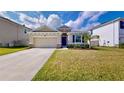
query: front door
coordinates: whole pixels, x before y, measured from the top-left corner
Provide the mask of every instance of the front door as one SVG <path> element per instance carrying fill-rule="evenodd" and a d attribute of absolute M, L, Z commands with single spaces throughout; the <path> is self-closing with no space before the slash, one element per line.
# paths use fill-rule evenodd
<path fill-rule="evenodd" d="M 67 38 L 68 37 L 64 36 L 62 38 L 62 47 L 65 47 L 67 44 Z"/>
<path fill-rule="evenodd" d="M 61 37 L 61 41 L 62 47 L 66 47 L 67 45 L 67 36 L 68 38 L 67 33 L 63 33 Z"/>

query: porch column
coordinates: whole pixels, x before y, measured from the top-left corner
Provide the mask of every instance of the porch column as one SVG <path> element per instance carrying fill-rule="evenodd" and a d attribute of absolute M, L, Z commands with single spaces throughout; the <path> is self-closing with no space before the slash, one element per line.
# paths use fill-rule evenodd
<path fill-rule="evenodd" d="M 74 34 L 74 42 L 76 45 L 76 34 Z"/>
<path fill-rule="evenodd" d="M 82 42 L 82 34 L 81 36 L 81 44 Z"/>

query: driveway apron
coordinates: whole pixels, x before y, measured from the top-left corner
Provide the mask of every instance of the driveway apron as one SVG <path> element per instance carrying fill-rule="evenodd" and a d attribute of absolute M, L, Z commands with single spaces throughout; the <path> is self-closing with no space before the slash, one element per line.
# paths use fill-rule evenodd
<path fill-rule="evenodd" d="M 3 81 L 28 81 L 32 79 L 34 75 L 35 75 L 48 59 L 51 56 L 55 49 L 53 48 L 33 48 L 31 49 L 25 50 L 14 53 L 1 56 L 0 57 L 0 80 Z"/>

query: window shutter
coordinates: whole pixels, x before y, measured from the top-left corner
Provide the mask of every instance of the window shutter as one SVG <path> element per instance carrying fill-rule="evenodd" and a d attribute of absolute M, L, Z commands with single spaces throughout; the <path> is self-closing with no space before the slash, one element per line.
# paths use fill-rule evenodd
<path fill-rule="evenodd" d="M 75 35 L 73 35 L 73 44 L 75 41 Z"/>
<path fill-rule="evenodd" d="M 124 21 L 120 21 L 120 29 L 124 29 Z"/>

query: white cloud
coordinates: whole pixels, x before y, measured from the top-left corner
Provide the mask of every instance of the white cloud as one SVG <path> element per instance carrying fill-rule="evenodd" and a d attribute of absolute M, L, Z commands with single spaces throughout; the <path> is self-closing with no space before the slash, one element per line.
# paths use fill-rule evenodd
<path fill-rule="evenodd" d="M 17 22 L 21 24 L 25 24 L 26 26 L 31 28 L 34 29 L 43 25 L 45 25 L 49 26 L 54 29 L 55 29 L 62 25 L 62 21 L 60 17 L 58 15 L 54 14 L 49 15 L 48 18 L 44 17 L 41 13 L 38 12 L 34 17 L 32 17 L 22 12 L 18 12 L 12 11 L 14 13 L 18 16 L 19 20 L 18 18 L 19 22 L 18 21 L 11 18 L 10 17 L 7 13 L 8 12 L 3 12 L 5 11 L 1 12 L 0 11 L 0 16 L 2 16 L 11 20 Z"/>
<path fill-rule="evenodd" d="M 59 16 L 55 14 L 51 14 L 48 18 L 47 21 L 47 25 L 53 28 L 57 28 L 61 26 L 62 22 Z"/>
<path fill-rule="evenodd" d="M 93 16 L 93 14 L 94 16 L 96 12 L 86 11 L 85 12 L 81 12 L 76 20 L 72 21 L 73 20 L 68 21 L 65 25 L 72 27 L 74 29 L 76 29 L 80 27 L 81 25 L 81 23 L 82 25 L 84 21 L 89 18 Z"/>
<path fill-rule="evenodd" d="M 72 27 L 74 23 L 74 21 L 70 20 L 66 23 L 65 24 L 65 25 Z"/>
<path fill-rule="evenodd" d="M 42 24 L 47 24 L 47 19 L 42 15 L 40 15 L 39 23 Z"/>
<path fill-rule="evenodd" d="M 96 26 L 100 25 L 100 23 L 98 22 L 94 22 L 96 23 L 89 23 L 84 27 L 81 28 L 82 31 L 85 31 L 90 29 Z"/>
<path fill-rule="evenodd" d="M 62 23 L 60 17 L 58 15 L 54 14 L 52 14 L 47 18 L 40 14 L 39 16 L 35 17 L 31 17 L 23 13 L 18 13 L 19 15 L 19 20 L 24 24 L 29 27 L 33 28 L 33 29 L 41 26 L 44 25 L 50 26 L 51 28 L 55 29 L 60 26 L 61 26 Z"/>
<path fill-rule="evenodd" d="M 100 12 L 98 12 L 88 20 L 91 21 L 97 21 L 100 16 L 108 12 L 102 11 Z"/>
<path fill-rule="evenodd" d="M 73 21 L 71 20 L 64 24 L 71 27 L 73 28 L 71 29 L 79 29 L 80 28 L 82 24 L 85 24 L 83 23 L 87 20 L 88 23 L 87 24 L 86 26 L 87 27 L 83 27 L 81 28 L 86 28 L 90 26 L 87 26 L 88 24 L 91 25 L 95 24 L 97 23 L 95 21 L 97 21 L 98 18 L 102 15 L 106 13 L 106 12 L 101 11 L 103 12 L 93 11 L 83 11 L 85 12 L 81 12 L 76 20 Z M 93 21 L 95 22 L 95 23 L 90 24 L 89 22 L 90 22 Z"/>
<path fill-rule="evenodd" d="M 41 14 L 43 13 L 36 12 L 35 16 L 34 17 L 30 16 L 23 12 L 17 12 L 11 11 L 14 13 L 18 16 L 19 19 L 17 20 L 18 19 L 13 19 L 7 14 L 9 13 L 2 11 L 4 12 L 0 12 L 0 15 L 7 18 L 12 20 L 21 24 L 25 24 L 28 27 L 33 28 L 33 29 L 43 25 L 51 26 L 50 27 L 55 29 L 62 25 L 62 19 L 56 14 L 52 14 L 47 17 L 49 18 L 46 18 L 46 17 Z M 77 19 L 75 20 L 70 20 L 66 23 L 64 24 L 71 27 L 72 27 L 73 30 L 80 29 L 80 28 L 85 29 L 87 29 L 91 27 L 100 24 L 97 21 L 100 16 L 106 13 L 107 12 L 101 11 L 102 12 L 96 11 L 83 11 L 85 12 L 80 12 L 80 13 Z M 85 21 L 86 25 L 87 26 L 81 27 L 84 23 Z"/>
<path fill-rule="evenodd" d="M 0 16 L 5 17 L 6 17 L 6 12 L 5 11 L 1 11 L 0 14 Z"/>
<path fill-rule="evenodd" d="M 1 16 L 10 20 L 14 22 L 19 23 L 17 20 L 13 19 L 8 15 L 7 11 L 2 11 L 0 12 L 0 16 Z M 15 13 L 14 10 L 13 13 Z"/>
<path fill-rule="evenodd" d="M 19 15 L 19 19 L 22 24 L 24 24 L 29 27 L 34 29 L 35 28 L 39 27 L 40 25 L 40 20 L 39 19 L 35 17 L 31 17 L 23 13 L 16 13 Z"/>

